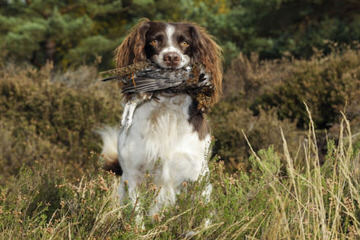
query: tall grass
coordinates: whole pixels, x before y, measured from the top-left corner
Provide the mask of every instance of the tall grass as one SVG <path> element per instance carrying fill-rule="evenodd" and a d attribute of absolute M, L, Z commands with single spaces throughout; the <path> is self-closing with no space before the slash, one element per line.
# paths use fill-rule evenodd
<path fill-rule="evenodd" d="M 132 239 L 182 239 L 191 231 L 191 239 L 356 239 L 360 237 L 359 212 L 360 190 L 359 183 L 359 152 L 354 150 L 349 122 L 344 117 L 341 123 L 338 143 L 329 140 L 325 164 L 320 165 L 316 141 L 315 129 L 310 116 L 309 130 L 306 138 L 301 147 L 302 154 L 291 156 L 283 132 L 279 129 L 283 138 L 283 152 L 276 152 L 271 148 L 252 153 L 250 160 L 253 168 L 251 173 L 241 172 L 234 175 L 225 171 L 224 164 L 211 160 L 211 181 L 214 187 L 211 201 L 206 204 L 199 195 L 203 183 L 187 184 L 176 205 L 165 210 L 155 219 L 146 216 L 146 206 L 151 202 L 156 191 L 150 184 L 142 188 L 142 199 L 138 199 L 145 207 L 144 230 L 136 224 L 136 210 L 129 204 L 119 205 L 116 196 L 117 178 L 109 173 L 99 172 L 82 178 L 74 182 L 69 182 L 65 177 L 50 166 L 42 167 L 35 171 L 24 167 L 16 178 L 11 179 L 10 184 L 1 187 L 0 210 L 0 236 L 4 239 Z M 203 225 L 208 218 L 212 219 L 210 225 Z M 285 157 L 285 162 L 281 162 L 281 156 Z"/>

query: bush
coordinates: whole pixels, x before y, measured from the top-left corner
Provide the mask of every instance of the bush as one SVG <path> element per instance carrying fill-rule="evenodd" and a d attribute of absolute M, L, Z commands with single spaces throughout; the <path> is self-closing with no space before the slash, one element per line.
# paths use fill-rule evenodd
<path fill-rule="evenodd" d="M 3 150 L 0 154 L 0 173 L 7 175 L 16 173 L 23 164 L 31 164 L 35 161 L 65 162 L 69 163 L 80 171 L 85 170 L 84 166 L 97 166 L 92 153 L 99 152 L 101 143 L 100 138 L 94 133 L 95 129 L 103 124 L 118 124 L 121 112 L 120 95 L 114 85 L 101 83 L 96 80 L 97 75 L 96 71 L 87 80 L 86 84 L 79 82 L 75 87 L 72 83 L 76 74 L 67 73 L 67 78 L 61 81 L 51 81 L 51 65 L 47 66 L 39 71 L 31 67 L 23 67 L 7 66 L 0 70 L 0 146 Z M 84 68 L 82 72 L 86 76 Z"/>
<path fill-rule="evenodd" d="M 287 77 L 282 79 L 281 83 L 263 93 L 250 107 L 256 112 L 260 109 L 267 109 L 276 108 L 280 119 L 289 119 L 296 122 L 299 128 L 304 129 L 307 127 L 308 118 L 304 103 L 308 105 L 312 112 L 316 127 L 320 129 L 327 129 L 333 126 L 337 122 L 340 115 L 340 111 L 345 111 L 348 115 L 351 121 L 359 117 L 360 87 L 360 51 L 356 50 L 348 50 L 342 53 L 334 53 L 324 57 L 315 56 L 309 60 L 294 60 L 292 64 L 290 72 Z"/>
<path fill-rule="evenodd" d="M 249 155 L 249 149 L 243 135 L 246 134 L 256 151 L 272 144 L 277 151 L 283 146 L 278 129 L 282 127 L 290 146 L 291 151 L 297 151 L 297 146 L 302 140 L 303 132 L 308 126 L 308 114 L 305 107 L 305 102 L 312 113 L 315 124 L 321 161 L 324 159 L 327 147 L 326 143 L 328 138 L 336 140 L 339 129 L 339 118 L 343 110 L 350 121 L 356 136 L 360 128 L 360 51 L 348 49 L 342 52 L 338 51 L 326 56 L 319 54 L 308 60 L 297 60 L 289 57 L 278 60 L 260 60 L 257 54 L 252 54 L 249 58 L 241 54 L 233 60 L 231 66 L 224 75 L 224 98 L 213 110 L 210 116 L 215 137 L 214 153 L 219 155 L 232 167 L 246 168 Z"/>

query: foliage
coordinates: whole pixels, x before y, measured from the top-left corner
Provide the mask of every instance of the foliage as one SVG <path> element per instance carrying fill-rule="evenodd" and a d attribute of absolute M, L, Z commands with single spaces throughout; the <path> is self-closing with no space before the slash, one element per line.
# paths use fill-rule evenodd
<path fill-rule="evenodd" d="M 350 0 L 342 1 L 332 0 L 328 1 L 308 0 L 310 1 L 292 0 L 281 1 L 276 0 L 272 1 L 263 1 L 242 0 L 238 1 L 229 1 L 231 10 L 225 17 L 224 22 L 227 23 L 216 36 L 220 36 L 224 37 L 231 36 L 238 48 L 242 51 L 248 54 L 252 52 L 260 53 L 260 58 L 278 58 L 289 53 L 297 57 L 308 57 L 312 56 L 315 48 L 321 49 L 329 53 L 330 49 L 327 41 L 350 44 L 354 41 L 359 41 L 360 37 L 359 33 L 359 2 Z"/>
<path fill-rule="evenodd" d="M 290 54 L 298 58 L 307 58 L 313 55 L 315 49 L 319 49 L 327 54 L 332 50 L 331 43 L 335 42 L 340 45 L 353 45 L 360 40 L 360 20 L 359 13 L 360 5 L 358 1 L 350 0 L 341 1 L 333 0 L 327 1 L 311 0 L 307 1 L 295 0 L 277 1 L 261 0 L 186 0 L 176 1 L 162 0 L 158 1 L 146 0 L 122 1 L 118 0 L 64 1 L 48 1 L 42 0 L 30 1 L 11 1 L 1 0 L 0 5 L 0 57 L 20 62 L 27 61 L 39 67 L 45 64 L 49 60 L 53 61 L 57 68 L 66 68 L 83 64 L 100 63 L 100 69 L 110 68 L 112 64 L 112 52 L 125 36 L 130 28 L 140 19 L 144 17 L 154 20 L 179 21 L 183 20 L 196 22 L 213 34 L 224 49 L 225 63 L 226 68 L 240 51 L 249 56 L 254 52 L 259 54 L 261 59 L 278 58 Z"/>
<path fill-rule="evenodd" d="M 73 1 L 51 1 L 40 0 L 36 1 L 7 1 L 1 2 L 0 17 L 0 51 L 7 51 L 4 57 L 12 59 L 17 62 L 27 61 L 37 66 L 42 66 L 49 60 L 54 62 L 55 66 L 64 68 L 85 64 L 101 63 L 100 68 L 109 68 L 112 64 L 112 52 L 125 36 L 128 30 L 141 18 L 177 20 L 189 16 L 189 21 L 193 12 L 185 7 L 188 2 L 191 6 L 200 5 L 213 13 L 217 7 L 210 7 L 211 1 L 203 6 L 203 4 L 190 1 L 183 1 L 177 2 L 164 0 L 160 1 L 125 1 L 97 0 L 85 1 L 81 0 Z"/>
<path fill-rule="evenodd" d="M 106 33 L 101 31 L 106 21 L 100 21 L 104 16 L 121 11 L 122 7 L 119 1 L 98 1 L 77 1 L 73 2 L 55 1 L 7 1 L 1 9 L 0 22 L 1 41 L 5 43 L 1 46 L 8 51 L 8 56 L 13 58 L 18 61 L 25 60 L 39 66 L 44 65 L 47 60 L 53 61 L 67 67 L 69 63 L 78 64 L 83 62 L 92 63 L 94 55 L 101 56 L 114 49 L 119 39 L 108 40 L 105 36 L 98 42 L 99 46 L 95 48 L 90 48 L 85 54 L 74 59 L 73 55 L 67 56 L 70 50 L 77 52 L 93 41 L 95 36 L 100 33 Z"/>

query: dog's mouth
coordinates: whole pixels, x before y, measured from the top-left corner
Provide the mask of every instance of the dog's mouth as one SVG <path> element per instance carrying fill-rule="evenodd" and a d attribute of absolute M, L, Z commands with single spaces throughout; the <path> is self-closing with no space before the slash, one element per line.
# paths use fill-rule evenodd
<path fill-rule="evenodd" d="M 158 67 L 162 69 L 173 70 L 183 69 L 189 66 L 190 64 L 190 62 L 187 63 L 183 65 L 184 64 L 175 63 L 171 63 L 159 62 L 158 60 L 159 56 L 157 55 L 155 55 L 150 59 L 153 64 L 154 64 Z"/>
<path fill-rule="evenodd" d="M 183 68 L 184 67 L 179 67 L 178 65 L 170 64 L 166 66 L 166 69 L 175 70 Z"/>

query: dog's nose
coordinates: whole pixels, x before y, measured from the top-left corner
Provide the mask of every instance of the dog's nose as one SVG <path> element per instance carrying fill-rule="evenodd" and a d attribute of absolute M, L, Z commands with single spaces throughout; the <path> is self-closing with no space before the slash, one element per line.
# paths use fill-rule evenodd
<path fill-rule="evenodd" d="M 179 54 L 175 52 L 169 52 L 165 54 L 164 53 L 163 59 L 166 65 L 170 66 L 175 67 L 180 63 L 180 58 L 181 58 Z"/>

